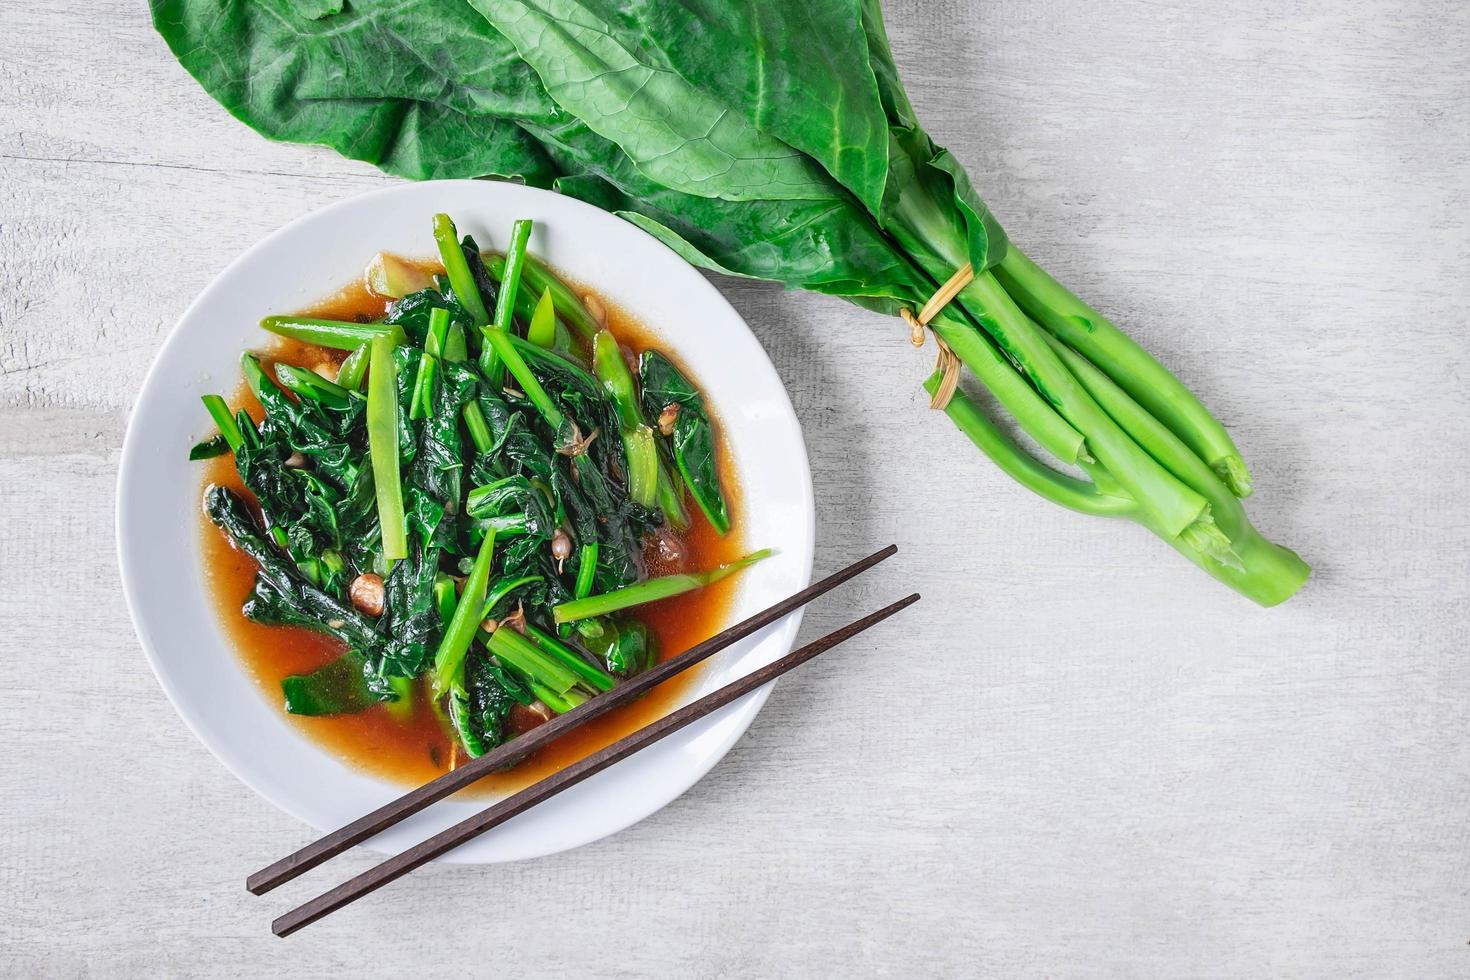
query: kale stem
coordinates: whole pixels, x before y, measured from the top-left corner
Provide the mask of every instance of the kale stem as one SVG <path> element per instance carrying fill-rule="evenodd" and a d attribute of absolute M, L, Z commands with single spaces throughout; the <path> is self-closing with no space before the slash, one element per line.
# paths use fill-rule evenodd
<path fill-rule="evenodd" d="M 529 320 L 526 339 L 531 343 L 544 348 L 554 348 L 556 336 L 556 312 L 550 289 L 544 289 Z"/>
<path fill-rule="evenodd" d="M 530 297 L 550 291 L 558 318 L 574 330 L 585 340 L 590 341 L 600 326 L 586 309 L 580 298 L 566 284 L 535 257 L 527 253 L 521 275 L 522 279 L 529 290 L 524 299 L 517 301 L 517 312 L 528 320 L 533 314 Z M 503 280 L 506 257 L 491 254 L 485 257 L 487 269 L 498 279 Z"/>
<path fill-rule="evenodd" d="M 352 391 L 359 390 L 367 370 L 370 354 L 370 344 L 363 344 L 352 351 L 344 360 L 339 368 L 337 382 L 343 388 Z"/>
<path fill-rule="evenodd" d="M 571 647 L 549 633 L 527 623 L 526 634 L 531 637 L 544 652 L 578 675 L 581 680 L 599 691 L 611 690 L 615 682 L 611 674 L 590 663 Z"/>
<path fill-rule="evenodd" d="M 352 400 L 348 390 L 322 377 L 313 371 L 279 362 L 274 365 L 274 372 L 277 380 L 284 389 L 291 392 L 301 399 L 308 399 L 339 409 L 348 407 Z"/>
<path fill-rule="evenodd" d="M 380 335 L 372 340 L 366 416 L 370 457 L 373 473 L 384 561 L 390 568 L 392 562 L 407 557 L 407 535 L 400 472 L 398 433 L 397 369 L 393 354 L 394 344 L 388 335 Z"/>
<path fill-rule="evenodd" d="M 418 420 L 432 413 L 431 399 L 433 383 L 438 358 L 442 356 L 449 325 L 449 313 L 447 309 L 436 307 L 430 313 L 423 354 L 420 359 L 410 400 L 410 419 Z"/>
<path fill-rule="evenodd" d="M 538 380 L 512 341 L 510 335 L 497 327 L 493 326 L 484 330 L 488 350 L 492 350 L 496 356 L 496 371 L 502 363 L 518 383 L 525 394 L 554 432 L 559 430 L 565 419 L 563 414 Z"/>
<path fill-rule="evenodd" d="M 1156 523 L 1172 537 L 1208 515 L 1208 504 L 1203 497 L 1174 476 L 1138 446 L 1098 404 L 1067 369 L 1048 344 L 1044 332 L 1023 313 L 992 274 L 982 273 L 959 294 L 965 307 L 991 336 L 1021 364 L 1045 398 L 1057 404 L 1064 418 L 1084 435 L 1091 454 L 1113 475 L 1136 502 L 1151 513 Z"/>
<path fill-rule="evenodd" d="M 1087 456 L 1084 437 L 1064 419 L 1000 353 L 980 332 L 957 317 L 942 313 L 931 322 L 936 332 L 1014 418 L 1023 431 L 1050 453 L 1064 463 L 1075 464 Z"/>
<path fill-rule="evenodd" d="M 436 697 L 448 691 L 451 685 L 462 677 L 463 664 L 481 622 L 479 614 L 485 598 L 494 550 L 495 534 L 489 530 L 482 541 L 474 563 L 461 591 L 452 616 L 434 656 L 434 689 Z"/>
<path fill-rule="evenodd" d="M 553 607 L 554 620 L 558 625 L 583 619 L 605 615 L 625 609 L 683 594 L 712 584 L 771 555 L 771 549 L 764 549 L 706 572 L 682 574 L 653 578 L 610 592 L 562 603 Z"/>
<path fill-rule="evenodd" d="M 532 694 L 552 711 L 557 714 L 564 714 L 585 702 L 586 698 L 577 691 L 573 690 L 560 694 L 533 680 L 528 683 Z"/>
<path fill-rule="evenodd" d="M 611 397 L 618 417 L 621 437 L 626 458 L 626 470 L 629 496 L 634 502 L 646 507 L 654 506 L 658 491 L 659 459 L 652 432 L 643 419 L 633 378 L 617 341 L 610 331 L 600 330 L 595 336 L 593 344 L 593 366 L 595 374 Z"/>
<path fill-rule="evenodd" d="M 241 428 L 222 397 L 216 394 L 203 395 L 201 400 L 233 453 L 237 451 L 245 444 Z"/>
<path fill-rule="evenodd" d="M 482 629 L 479 633 L 480 639 L 502 664 L 515 672 L 529 682 L 539 683 L 563 695 L 578 685 L 579 678 L 573 671 L 552 658 L 531 640 L 509 627 L 501 627 L 490 633 Z"/>
<path fill-rule="evenodd" d="M 997 279 L 1024 311 L 1062 341 L 1086 357 L 1201 457 L 1239 498 L 1251 493 L 1250 477 L 1239 452 L 1225 429 L 1175 376 L 1110 321 L 1066 289 L 1012 244 L 1000 264 L 992 270 Z"/>
<path fill-rule="evenodd" d="M 326 348 L 352 351 L 380 336 L 389 336 L 395 346 L 406 341 L 402 331 L 397 325 L 382 323 L 360 323 L 308 317 L 280 316 L 268 316 L 259 321 L 262 328 L 275 334 Z"/>
<path fill-rule="evenodd" d="M 583 599 L 590 595 L 593 587 L 599 550 L 599 545 L 597 541 L 593 540 L 582 545 L 579 554 L 578 571 L 574 589 L 574 598 Z"/>
<path fill-rule="evenodd" d="M 477 452 L 482 454 L 490 452 L 494 445 L 493 437 L 478 402 L 472 400 L 465 404 L 462 413 L 468 432 Z"/>
<path fill-rule="evenodd" d="M 475 326 L 481 326 L 489 322 L 489 316 L 473 276 L 463 253 L 455 224 L 447 214 L 439 213 L 433 216 L 433 232 L 445 272 L 455 296 L 469 314 Z"/>
<path fill-rule="evenodd" d="M 504 335 L 509 335 L 512 326 L 518 289 L 533 223 L 527 219 L 519 219 L 513 223 L 502 272 L 500 278 L 500 285 L 493 322 L 486 329 L 487 338 L 492 331 L 498 331 Z M 481 353 L 481 371 L 497 389 L 501 383 L 501 373 L 499 363 L 499 349 L 492 345 Z"/>

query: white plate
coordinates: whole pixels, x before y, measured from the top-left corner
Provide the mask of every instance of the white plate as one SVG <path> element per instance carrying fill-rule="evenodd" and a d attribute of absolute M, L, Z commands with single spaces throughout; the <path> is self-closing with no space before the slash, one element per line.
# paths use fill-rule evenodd
<path fill-rule="evenodd" d="M 748 547 L 776 547 L 779 554 L 744 574 L 729 621 L 737 621 L 800 589 L 810 582 L 815 528 L 810 472 L 799 425 L 780 379 L 741 317 L 699 273 L 646 233 L 594 207 L 552 193 L 511 184 L 465 180 L 397 185 L 322 208 L 273 234 L 233 262 L 186 311 L 155 359 L 134 408 L 125 442 L 118 489 L 118 543 L 124 590 L 141 643 L 163 688 L 187 724 L 240 779 L 281 808 L 325 832 L 400 795 L 406 789 L 351 768 L 298 732 L 244 671 L 203 588 L 199 529 L 200 469 L 186 459 L 189 446 L 213 430 L 199 396 L 236 389 L 239 351 L 268 344 L 260 317 L 302 309 L 358 276 L 371 255 L 381 249 L 411 256 L 434 255 L 431 214 L 445 212 L 486 248 L 503 242 L 514 219 L 535 219 L 531 251 L 606 294 L 644 322 L 692 371 L 720 417 L 743 491 L 743 531 Z M 546 855 L 590 842 L 629 826 L 669 803 L 712 768 L 750 724 L 769 692 L 762 689 L 447 855 L 455 862 L 494 862 Z M 800 612 L 713 658 L 688 697 L 696 697 L 788 652 L 799 627 Z M 394 853 L 487 805 L 449 800 L 381 835 L 367 846 Z"/>

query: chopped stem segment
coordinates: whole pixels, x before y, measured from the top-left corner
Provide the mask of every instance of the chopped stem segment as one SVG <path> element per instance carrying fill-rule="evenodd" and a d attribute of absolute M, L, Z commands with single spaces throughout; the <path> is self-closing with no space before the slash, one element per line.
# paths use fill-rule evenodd
<path fill-rule="evenodd" d="M 466 579 L 451 617 L 434 657 L 434 687 L 436 696 L 444 694 L 452 684 L 462 677 L 464 660 L 480 625 L 479 614 L 485 598 L 494 550 L 495 534 L 491 530 L 484 537 L 469 575 Z"/>
<path fill-rule="evenodd" d="M 278 362 L 274 366 L 275 375 L 282 387 L 303 399 L 309 399 L 334 408 L 345 408 L 351 404 L 352 397 L 347 389 L 320 376 L 314 371 Z"/>
<path fill-rule="evenodd" d="M 533 224 L 529 219 L 519 219 L 513 224 L 504 264 L 500 277 L 500 285 L 493 322 L 486 329 L 487 337 L 493 330 L 508 336 L 512 327 L 519 284 L 527 247 Z M 501 372 L 499 362 L 499 351 L 493 344 L 481 352 L 481 370 L 494 387 L 501 385 Z"/>
<path fill-rule="evenodd" d="M 577 674 L 551 657 L 531 640 L 509 627 L 501 627 L 491 633 L 479 630 L 480 639 L 502 664 L 531 683 L 540 683 L 562 696 L 577 686 L 579 679 Z"/>
<path fill-rule="evenodd" d="M 489 315 L 464 255 L 455 224 L 447 214 L 440 213 L 433 216 L 433 232 L 445 272 L 455 296 L 469 314 L 475 326 L 480 326 L 489 322 Z"/>
<path fill-rule="evenodd" d="M 550 290 L 558 318 L 572 328 L 585 340 L 590 340 L 601 326 L 586 309 L 580 298 L 558 277 L 536 258 L 528 254 L 521 272 L 521 277 L 529 290 L 517 303 L 517 313 L 523 317 L 533 316 L 531 297 Z M 498 279 L 503 280 L 506 258 L 498 255 L 487 255 L 485 259 L 488 270 Z"/>
<path fill-rule="evenodd" d="M 543 348 L 551 348 L 555 346 L 556 334 L 556 311 L 549 286 L 544 289 L 529 320 L 526 340 Z"/>
<path fill-rule="evenodd" d="M 388 336 L 395 346 L 406 342 L 401 328 L 394 324 L 380 323 L 360 323 L 308 317 L 282 316 L 270 316 L 262 319 L 259 325 L 267 331 L 321 347 L 352 351 L 380 336 Z"/>
<path fill-rule="evenodd" d="M 370 357 L 370 345 L 365 343 L 352 351 L 343 361 L 338 370 L 337 384 L 345 389 L 353 391 L 358 391 L 366 374 Z"/>
<path fill-rule="evenodd" d="M 542 417 L 554 432 L 560 429 L 565 417 L 530 368 L 506 332 L 492 326 L 484 331 L 488 350 L 494 350 L 498 364 L 504 365 Z"/>
<path fill-rule="evenodd" d="M 372 340 L 366 419 L 370 455 L 374 480 L 384 561 L 388 564 L 407 557 L 407 534 L 400 473 L 397 379 L 397 372 L 391 336 L 381 335 Z"/>
<path fill-rule="evenodd" d="M 443 354 L 449 326 L 449 314 L 447 309 L 436 307 L 430 313 L 423 354 L 420 359 L 410 400 L 410 418 L 417 420 L 432 413 L 432 390 L 438 360 Z"/>
<path fill-rule="evenodd" d="M 526 627 L 526 635 L 532 638 L 542 650 L 578 675 L 581 680 L 599 691 L 608 691 L 616 684 L 613 676 L 602 669 L 590 663 L 575 650 L 551 634 L 527 622 Z"/>
<path fill-rule="evenodd" d="M 580 549 L 578 571 L 574 589 L 574 596 L 578 599 L 585 598 L 590 595 L 593 587 L 599 550 L 598 542 L 594 540 L 582 545 Z"/>
<path fill-rule="evenodd" d="M 553 607 L 554 620 L 558 625 L 592 617 L 606 615 L 633 607 L 683 594 L 712 584 L 771 555 L 771 549 L 764 549 L 706 572 L 682 574 L 653 578 L 607 593 L 569 601 Z"/>
<path fill-rule="evenodd" d="M 232 452 L 237 451 L 244 445 L 244 436 L 236 418 L 230 411 L 227 404 L 222 397 L 216 394 L 203 395 L 201 400 L 229 446 Z"/>

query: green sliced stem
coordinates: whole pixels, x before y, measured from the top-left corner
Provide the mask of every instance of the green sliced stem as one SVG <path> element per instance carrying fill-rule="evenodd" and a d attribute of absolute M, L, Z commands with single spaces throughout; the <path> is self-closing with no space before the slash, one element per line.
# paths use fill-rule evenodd
<path fill-rule="evenodd" d="M 457 603 L 456 585 L 454 579 L 443 572 L 436 574 L 432 589 L 432 598 L 442 626 L 447 627 L 452 619 Z"/>
<path fill-rule="evenodd" d="M 557 625 L 598 616 L 602 616 L 633 607 L 683 594 L 712 584 L 771 555 L 771 549 L 763 549 L 707 572 L 681 574 L 649 579 L 611 592 L 565 602 L 553 607 L 553 615 Z"/>
<path fill-rule="evenodd" d="M 468 351 L 465 333 L 463 327 L 457 323 L 452 323 L 446 332 L 443 347 L 443 359 L 448 362 L 457 363 L 465 361 L 468 356 Z"/>
<path fill-rule="evenodd" d="M 550 289 L 546 288 L 542 293 L 529 320 L 526 339 L 539 347 L 554 348 L 556 338 L 556 312 Z"/>
<path fill-rule="evenodd" d="M 579 296 L 546 266 L 533 256 L 527 255 L 520 275 L 528 289 L 517 305 L 516 313 L 526 319 L 533 315 L 532 297 L 537 296 L 548 290 L 552 295 L 558 318 L 586 340 L 590 341 L 601 326 L 586 309 Z M 485 259 L 488 270 L 498 279 L 503 281 L 506 258 L 499 255 L 487 255 Z"/>
<path fill-rule="evenodd" d="M 478 402 L 471 401 L 466 403 L 462 411 L 462 415 L 472 442 L 477 452 L 482 453 L 487 453 L 493 448 L 494 442 L 492 434 Z"/>
<path fill-rule="evenodd" d="M 577 690 L 570 690 L 561 695 L 554 691 L 533 680 L 528 685 L 533 695 L 556 714 L 564 714 L 586 702 L 588 696 Z"/>
<path fill-rule="evenodd" d="M 565 417 L 535 375 L 512 341 L 510 335 L 496 327 L 492 326 L 484 331 L 488 349 L 494 351 L 497 361 L 507 369 L 545 421 L 554 432 L 560 429 Z"/>
<path fill-rule="evenodd" d="M 346 389 L 322 377 L 312 370 L 277 362 L 273 367 L 276 378 L 283 388 L 302 399 L 315 401 L 330 407 L 341 409 L 351 404 L 352 397 Z"/>
<path fill-rule="evenodd" d="M 658 449 L 651 428 L 643 421 L 633 377 L 615 337 L 606 329 L 596 333 L 593 344 L 593 361 L 594 373 L 612 399 L 618 418 L 621 438 L 625 454 L 629 497 L 643 507 L 653 507 L 658 493 L 659 464 Z"/>
<path fill-rule="evenodd" d="M 578 674 L 551 657 L 531 640 L 509 627 L 502 627 L 491 633 L 482 629 L 479 633 L 481 640 L 502 664 L 529 682 L 542 684 L 562 696 L 579 684 Z"/>
<path fill-rule="evenodd" d="M 463 664 L 481 622 L 479 614 L 484 603 L 493 556 L 495 537 L 493 531 L 485 535 L 470 573 L 461 591 L 452 616 L 434 656 L 434 688 L 436 697 L 448 691 L 451 685 L 462 678 Z"/>
<path fill-rule="evenodd" d="M 574 589 L 574 597 L 578 599 L 585 598 L 590 595 L 593 587 L 599 550 L 598 542 L 594 540 L 581 546 L 579 555 L 578 572 Z"/>
<path fill-rule="evenodd" d="M 533 225 L 529 219 L 518 219 L 513 225 L 504 263 L 500 276 L 500 283 L 495 313 L 491 325 L 486 328 L 487 337 L 493 330 L 507 336 L 511 331 L 526 249 Z M 481 371 L 496 389 L 503 382 L 499 362 L 500 349 L 492 345 L 481 351 Z"/>
<path fill-rule="evenodd" d="M 352 351 L 343 361 L 338 370 L 337 384 L 347 390 L 358 391 L 366 374 L 370 357 L 370 344 L 365 343 Z"/>
<path fill-rule="evenodd" d="M 385 334 L 372 340 L 366 416 L 370 457 L 373 473 L 384 560 L 388 563 L 407 557 L 407 534 L 400 473 L 397 378 L 392 339 Z"/>
<path fill-rule="evenodd" d="M 656 490 L 658 505 L 666 520 L 674 529 L 681 531 L 686 530 L 690 525 L 689 515 L 683 501 L 682 492 L 682 484 L 674 475 L 674 469 L 665 452 L 659 450 L 658 457 L 657 484 Z"/>
<path fill-rule="evenodd" d="M 1136 503 L 1127 497 L 1104 494 L 1092 483 L 1063 474 L 1042 463 L 1021 448 L 995 425 L 963 391 L 956 391 L 944 410 L 953 423 L 1002 470 L 1022 485 L 1053 502 L 1076 511 L 1097 516 L 1132 516 L 1137 510 Z M 935 373 L 923 386 L 932 395 L 937 389 L 942 375 Z"/>
<path fill-rule="evenodd" d="M 599 691 L 608 691 L 615 685 L 615 679 L 611 674 L 589 662 L 574 649 L 553 635 L 528 623 L 526 627 L 526 635 L 530 636 L 544 652 L 578 675 L 582 681 Z"/>
<path fill-rule="evenodd" d="M 1252 491 L 1249 476 L 1241 455 L 1225 429 L 1184 385 L 1146 351 L 1102 315 L 1067 290 L 1013 244 L 993 273 L 1015 301 L 1035 320 L 1088 359 L 1187 444 L 1201 458 L 1221 477 L 1235 496 L 1246 497 Z"/>
<path fill-rule="evenodd" d="M 403 721 L 412 716 L 414 705 L 413 698 L 414 678 L 402 676 L 392 676 L 387 678 L 387 683 L 394 696 L 393 700 L 386 702 L 385 707 L 389 714 L 398 720 Z"/>
<path fill-rule="evenodd" d="M 410 419 L 418 420 L 432 413 L 431 396 L 438 359 L 442 356 L 449 326 L 449 314 L 446 308 L 434 308 L 430 313 L 423 354 L 420 359 L 410 400 Z"/>
<path fill-rule="evenodd" d="M 445 272 L 455 295 L 470 316 L 474 326 L 481 326 L 489 322 L 489 315 L 464 255 L 455 225 L 447 214 L 440 213 L 433 216 L 433 232 Z"/>
<path fill-rule="evenodd" d="M 381 323 L 360 323 L 308 317 L 270 316 L 261 320 L 260 326 L 269 332 L 325 348 L 353 351 L 380 336 L 390 336 L 393 346 L 405 343 L 404 333 L 397 325 Z"/>
<path fill-rule="evenodd" d="M 229 446 L 232 452 L 237 451 L 244 445 L 244 437 L 240 426 L 236 418 L 230 411 L 227 404 L 222 397 L 216 394 L 203 395 L 201 400 Z"/>
<path fill-rule="evenodd" d="M 621 425 L 625 430 L 645 425 L 638 403 L 638 398 L 632 374 L 623 357 L 622 350 L 616 339 L 610 331 L 600 330 L 595 336 L 593 342 L 593 363 L 594 373 L 612 399 Z"/>

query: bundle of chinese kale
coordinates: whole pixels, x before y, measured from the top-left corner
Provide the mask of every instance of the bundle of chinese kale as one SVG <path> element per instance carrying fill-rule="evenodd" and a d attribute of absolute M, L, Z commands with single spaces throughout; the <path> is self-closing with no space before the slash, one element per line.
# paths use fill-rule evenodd
<path fill-rule="evenodd" d="M 1219 580 L 1265 606 L 1291 597 L 1310 572 L 1295 554 L 1266 540 L 1250 524 L 1238 500 L 1251 492 L 1246 467 L 1226 431 L 1181 383 L 1105 318 L 1052 279 L 1007 238 L 953 155 L 935 145 L 921 128 L 898 77 L 876 0 L 420 0 L 153 0 L 154 22 L 184 66 L 232 113 L 271 139 L 322 144 L 412 179 L 494 175 L 556 190 L 603 207 L 639 225 L 699 267 L 835 295 L 888 315 L 919 310 L 968 263 L 974 275 L 928 322 L 951 363 L 927 383 L 951 419 L 1000 467 L 1023 485 L 1067 508 L 1141 523 Z M 1043 454 L 1084 475 L 1069 475 L 1014 441 L 953 384 L 961 363 Z"/>

